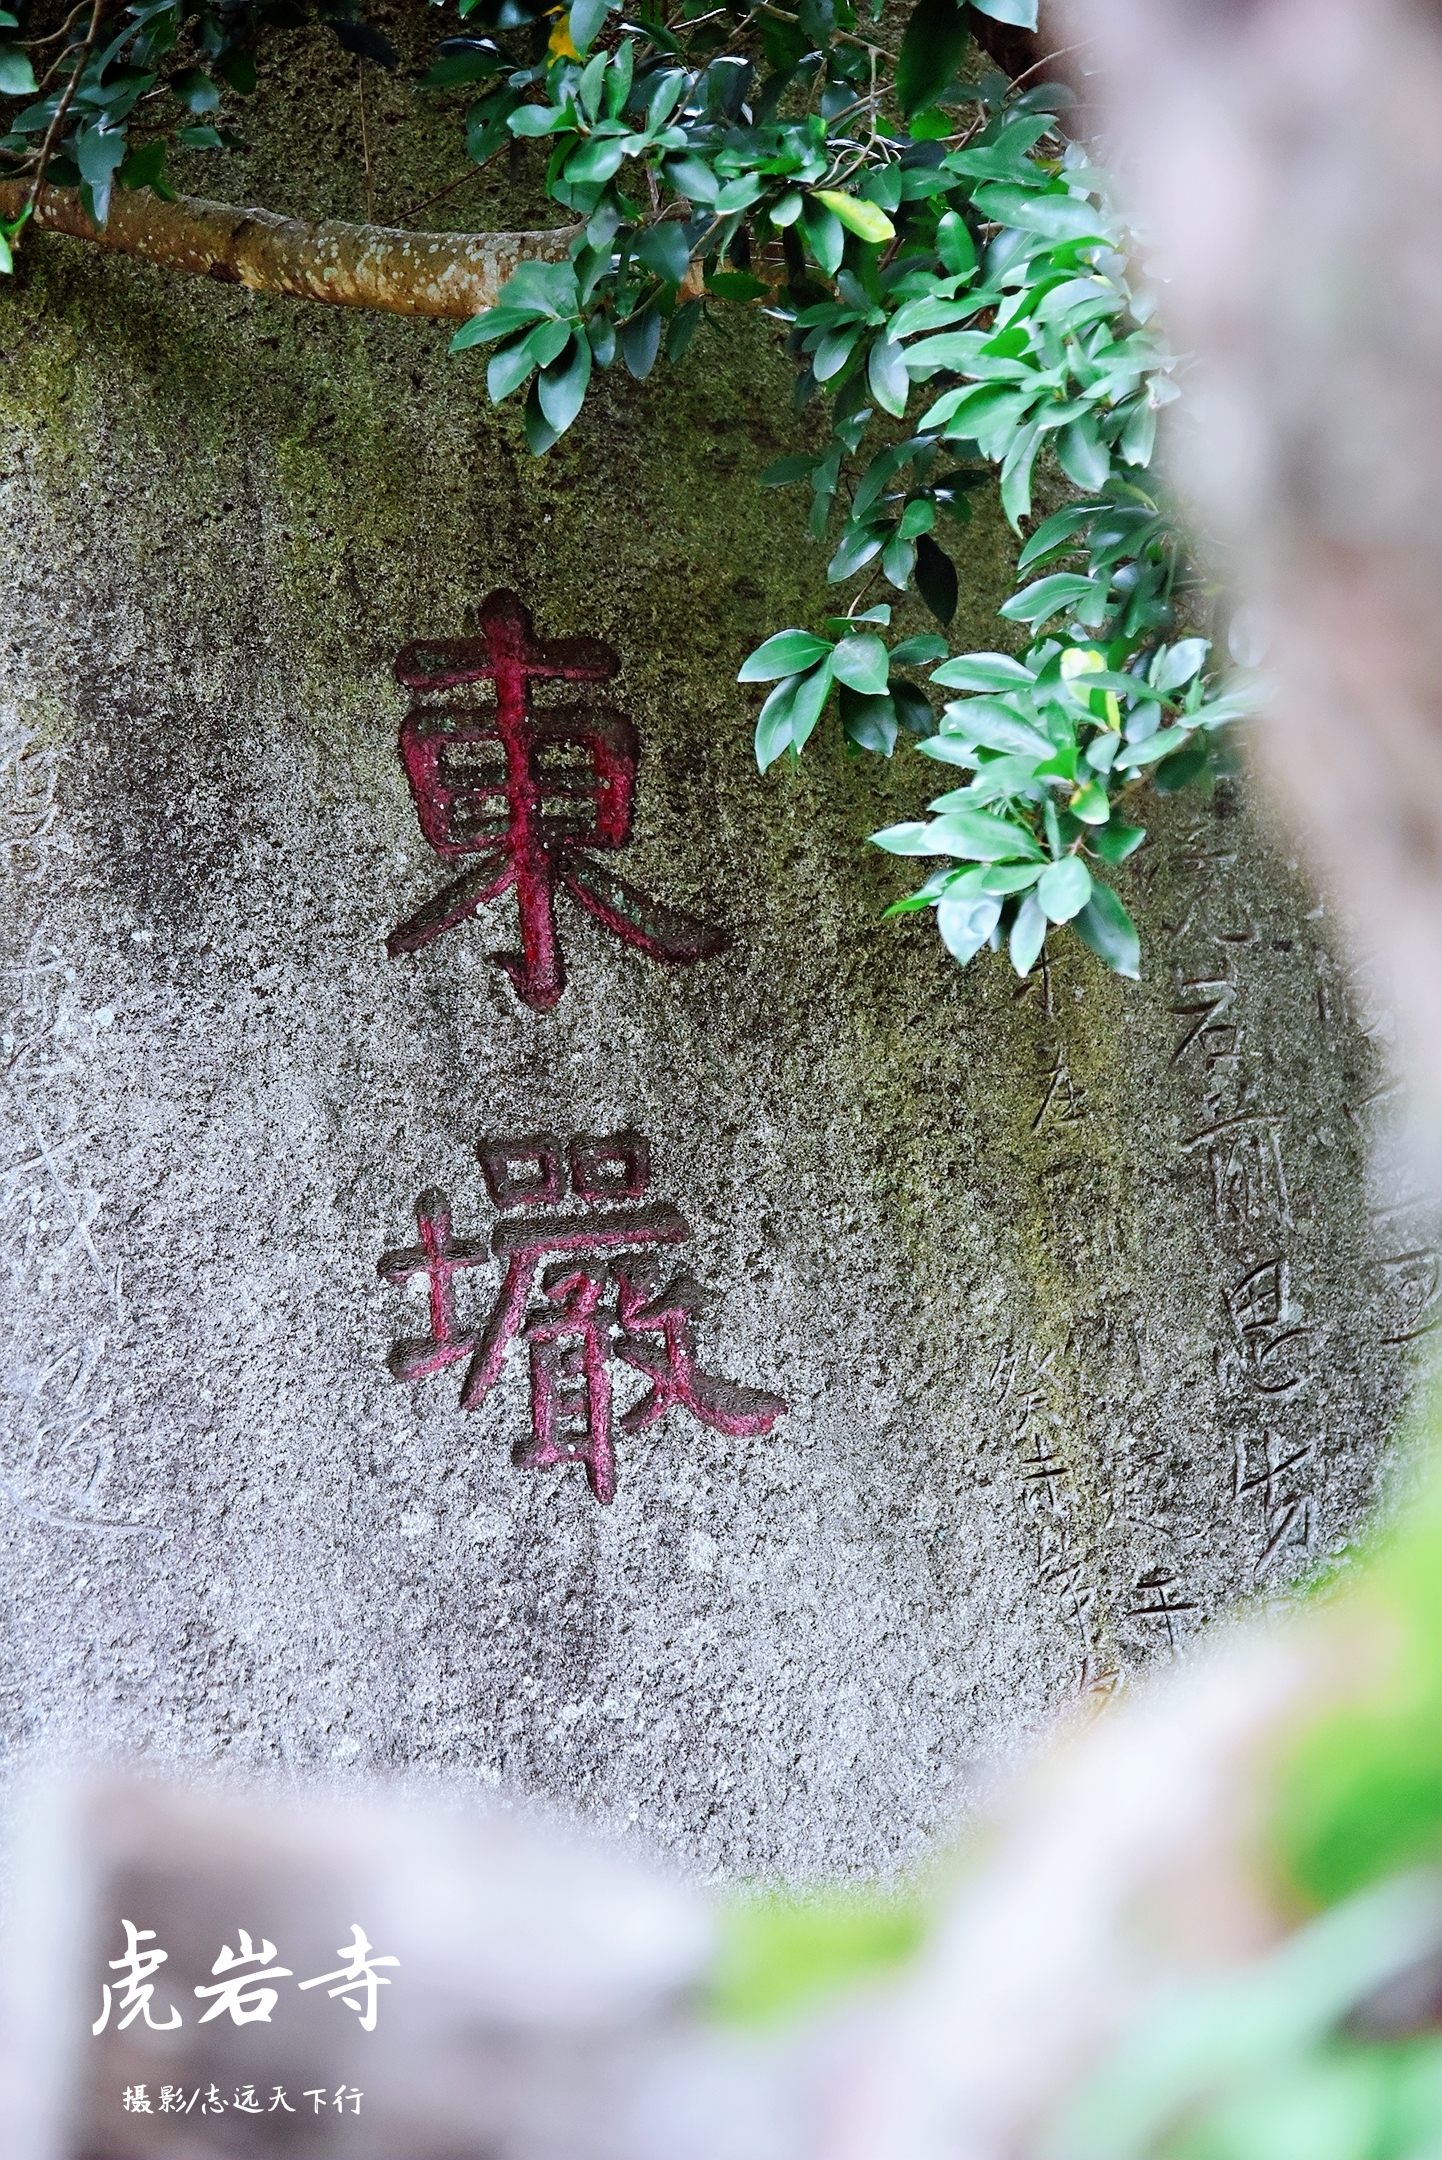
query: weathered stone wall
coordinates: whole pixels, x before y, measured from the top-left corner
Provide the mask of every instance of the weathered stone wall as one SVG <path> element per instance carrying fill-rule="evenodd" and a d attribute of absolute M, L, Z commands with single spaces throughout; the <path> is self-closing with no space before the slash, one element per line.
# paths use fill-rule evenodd
<path fill-rule="evenodd" d="M 0 304 L 7 765 L 6 1441 L 14 1633 L 4 1719 L 16 1755 L 84 1740 L 181 1764 L 348 1778 L 375 1769 L 573 1799 L 707 1872 L 887 1869 L 964 1800 L 978 1768 L 1074 1695 L 1183 1642 L 1214 1611 L 1337 1548 L 1364 1505 L 1405 1384 L 1410 1287 L 1370 1229 L 1360 1168 L 1364 1106 L 1383 1078 L 1310 895 L 1231 789 L 1157 810 L 1151 843 L 1118 880 L 1144 928 L 1144 983 L 1120 983 L 1074 946 L 1023 996 L 1000 957 L 957 971 L 925 925 L 877 923 L 908 873 L 861 842 L 934 791 L 934 768 L 851 759 L 824 738 L 795 774 L 755 775 L 737 663 L 763 633 L 824 612 L 823 555 L 755 474 L 804 437 L 759 323 L 640 386 L 615 378 L 542 464 L 434 327 L 345 316 L 180 280 L 41 239 Z M 460 1236 L 487 1239 L 495 1221 L 474 1150 L 483 1137 L 630 1127 L 650 1136 L 655 1198 L 687 1216 L 686 1262 L 716 1293 L 699 1329 L 707 1369 L 783 1395 L 791 1408 L 767 1438 L 728 1439 L 677 1413 L 621 1446 L 616 1504 L 596 1508 L 579 1474 L 513 1469 L 527 1414 L 522 1355 L 480 1412 L 459 1412 L 459 1370 L 399 1387 L 383 1362 L 419 1309 L 375 1274 L 381 1251 L 412 1242 L 416 1195 L 445 1187 Z M 570 988 L 554 1013 L 527 1010 L 486 956 L 511 939 L 510 900 L 395 963 L 383 941 L 448 875 L 422 842 L 397 755 L 393 655 L 411 637 L 465 633 L 494 586 L 517 587 L 547 635 L 599 634 L 623 656 L 615 697 L 643 738 L 635 840 L 617 866 L 646 891 L 727 926 L 732 950 L 689 971 L 664 971 L 561 902 Z M 297 177 L 260 149 L 229 189 L 284 209 L 357 213 L 356 161 L 340 123 Z M 955 641 L 993 645 L 1009 567 L 1006 529 L 989 510 L 955 544 L 965 591 Z M 375 120 L 396 197 L 451 170 L 392 88 Z M 518 221 L 488 178 L 456 207 L 455 222 Z M 460 1280 L 465 1324 L 480 1325 L 498 1275 Z"/>

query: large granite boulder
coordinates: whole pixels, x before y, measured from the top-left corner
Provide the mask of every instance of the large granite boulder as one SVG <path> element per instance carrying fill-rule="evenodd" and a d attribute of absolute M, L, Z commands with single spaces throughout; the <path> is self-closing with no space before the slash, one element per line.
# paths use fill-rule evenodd
<path fill-rule="evenodd" d="M 18 1759 L 85 1744 L 183 1767 L 353 1779 L 371 1771 L 565 1799 L 710 1873 L 887 1870 L 965 1802 L 984 1766 L 1080 1693 L 1105 1692 L 1245 1595 L 1267 1595 L 1344 1544 L 1370 1497 L 1431 1289 L 1402 1221 L 1367 1209 L 1362 1136 L 1386 1063 L 1352 1009 L 1322 908 L 1234 786 L 1149 811 L 1152 839 L 1119 878 L 1144 932 L 1143 982 L 1119 982 L 1072 941 L 1024 988 L 996 955 L 959 972 L 924 924 L 877 920 L 907 874 L 863 837 L 924 801 L 929 776 L 816 743 L 800 770 L 757 777 L 738 662 L 765 632 L 825 613 L 824 558 L 758 472 L 800 438 L 760 323 L 644 387 L 616 380 L 540 464 L 433 325 L 351 317 L 161 274 L 40 238 L 0 301 L 5 654 L 5 1443 L 11 1614 L 5 1733 Z M 600 641 L 620 664 L 519 689 L 543 820 L 572 819 L 573 846 L 522 878 L 493 835 L 517 811 L 477 792 L 502 771 L 487 644 L 517 593 L 540 641 Z M 987 510 L 953 540 L 964 591 L 954 642 L 992 646 L 1010 569 L 1006 528 Z M 346 168 L 286 178 L 256 151 L 243 184 L 274 207 L 355 212 Z M 465 878 L 463 919 L 388 956 L 393 932 Z M 565 981 L 542 976 L 517 923 L 517 879 L 541 942 L 552 909 Z"/>

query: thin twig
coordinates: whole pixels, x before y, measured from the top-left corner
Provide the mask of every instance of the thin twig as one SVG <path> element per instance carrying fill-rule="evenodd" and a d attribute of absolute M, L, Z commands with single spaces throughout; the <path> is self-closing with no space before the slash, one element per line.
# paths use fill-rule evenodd
<path fill-rule="evenodd" d="M 419 214 L 437 202 L 447 197 L 482 173 L 484 169 L 481 165 L 474 164 L 463 173 L 430 196 L 397 213 L 397 222 L 403 222 Z"/>
<path fill-rule="evenodd" d="M 364 162 L 367 222 L 373 224 L 375 220 L 375 206 L 372 168 L 368 132 L 365 90 L 365 59 L 358 55 L 358 68 L 360 119 Z"/>
<path fill-rule="evenodd" d="M 1078 42 L 1068 47 L 1057 49 L 1033 63 L 1012 79 L 1013 89 L 1033 74 L 1048 66 L 1054 61 L 1083 50 L 1088 46 L 1096 42 L 1096 38 L 1089 38 Z"/>
<path fill-rule="evenodd" d="M 25 40 L 26 49 L 32 51 L 37 50 L 66 36 L 75 18 L 84 13 L 87 0 L 79 0 L 79 4 L 73 8 L 59 29 L 46 36 Z"/>
<path fill-rule="evenodd" d="M 888 48 L 880 46 L 843 31 L 835 30 L 831 34 L 835 42 L 843 43 L 868 53 L 875 53 L 894 63 L 896 57 Z M 769 17 L 795 27 L 799 27 L 799 17 L 795 14 L 771 4 L 771 0 L 755 0 L 749 12 Z"/>
<path fill-rule="evenodd" d="M 29 198 L 28 209 L 33 215 L 53 148 L 96 42 L 106 0 L 94 0 L 90 24 L 74 70 L 43 140 L 38 163 Z"/>

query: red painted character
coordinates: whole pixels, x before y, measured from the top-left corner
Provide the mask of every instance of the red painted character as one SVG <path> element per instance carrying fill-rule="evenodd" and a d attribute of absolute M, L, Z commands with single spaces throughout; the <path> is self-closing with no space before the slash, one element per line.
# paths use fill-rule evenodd
<path fill-rule="evenodd" d="M 713 1429 L 734 1436 L 764 1435 L 787 1407 L 779 1398 L 706 1374 L 698 1367 L 693 1328 L 703 1301 L 698 1283 L 683 1273 L 661 1290 L 654 1248 L 688 1240 L 690 1229 L 677 1210 L 663 1203 L 587 1214 L 537 1213 L 499 1224 L 486 1248 L 453 1238 L 446 1196 L 430 1190 L 416 1202 L 419 1245 L 383 1255 L 378 1272 L 397 1286 L 424 1279 L 429 1293 L 430 1334 L 396 1344 L 387 1361 L 397 1379 L 418 1379 L 465 1361 L 462 1408 L 478 1408 L 498 1378 L 509 1344 L 521 1338 L 528 1344 L 532 1435 L 513 1452 L 520 1467 L 581 1463 L 596 1500 L 607 1505 L 615 1492 L 612 1359 L 646 1375 L 650 1389 L 619 1421 L 623 1432 L 635 1435 L 676 1406 Z M 642 1135 L 627 1131 L 600 1141 L 576 1135 L 565 1149 L 555 1135 L 481 1145 L 481 1163 L 490 1195 L 501 1210 L 563 1202 L 567 1164 L 572 1194 L 586 1203 L 640 1200 L 650 1181 L 649 1149 Z M 502 1289 L 483 1330 L 459 1326 L 454 1277 L 495 1257 L 507 1263 Z M 530 1312 L 539 1270 L 544 1307 Z"/>
<path fill-rule="evenodd" d="M 611 649 L 596 639 L 537 640 L 528 611 L 515 594 L 500 589 L 480 608 L 480 638 L 408 644 L 394 663 L 397 680 L 412 690 L 435 693 L 485 681 L 494 684 L 494 706 L 417 705 L 401 723 L 400 749 L 423 835 L 437 854 L 449 859 L 476 857 L 475 863 L 390 935 L 386 947 L 392 958 L 419 949 L 513 887 L 517 897 L 522 951 L 495 955 L 524 1002 L 541 1011 L 556 1005 L 566 985 L 554 908 L 560 885 L 619 937 L 657 959 L 688 964 L 723 950 L 727 937 L 686 913 L 665 907 L 604 868 L 586 850 L 619 850 L 629 839 L 638 753 L 636 729 L 618 712 L 559 705 L 532 711 L 533 685 L 592 685 L 614 677 L 619 663 Z"/>

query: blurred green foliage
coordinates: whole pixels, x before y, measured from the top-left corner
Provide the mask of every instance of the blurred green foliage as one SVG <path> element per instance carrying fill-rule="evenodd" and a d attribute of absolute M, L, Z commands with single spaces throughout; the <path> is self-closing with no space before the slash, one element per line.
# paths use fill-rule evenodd
<path fill-rule="evenodd" d="M 1279 1769 L 1273 1823 L 1276 1856 L 1287 1879 L 1312 1906 L 1327 1906 L 1395 1869 L 1442 1857 L 1442 1484 L 1436 1484 L 1407 1526 L 1385 1542 L 1344 1598 L 1345 1636 L 1359 1658 L 1356 1692 L 1311 1725 L 1290 1748 Z"/>
<path fill-rule="evenodd" d="M 926 1903 L 916 1890 L 889 1895 L 854 1895 L 828 1888 L 809 1897 L 749 1897 L 730 1904 L 723 1913 L 720 1954 L 712 1982 L 711 2005 L 717 2015 L 731 2022 L 757 2025 L 809 2010 L 835 1994 L 907 1962 L 919 1949 L 926 1931 Z"/>
<path fill-rule="evenodd" d="M 1442 2155 L 1442 1642 L 1442 1480 L 1437 1478 L 1403 1525 L 1379 1540 L 1352 1581 L 1322 1585 L 1314 1623 L 1331 1653 L 1329 1702 L 1280 1739 L 1269 1777 L 1266 1854 L 1279 1904 L 1295 1916 L 1299 1904 L 1312 1914 L 1269 1955 L 1226 1977 L 1190 1987 L 1147 2018 L 1064 2109 L 1042 2149 L 1046 2160 L 1435 2160 Z"/>

